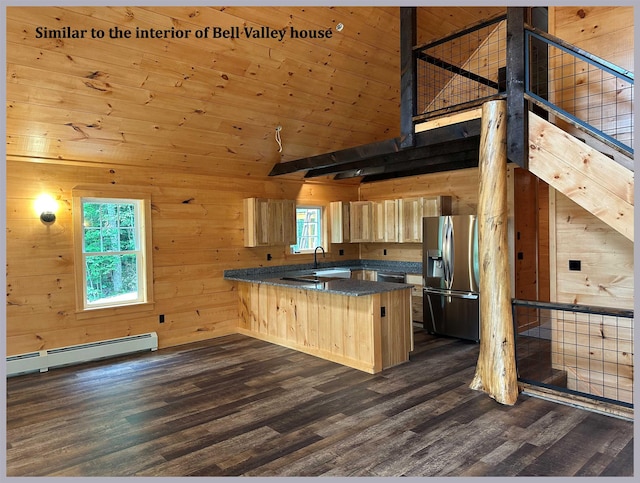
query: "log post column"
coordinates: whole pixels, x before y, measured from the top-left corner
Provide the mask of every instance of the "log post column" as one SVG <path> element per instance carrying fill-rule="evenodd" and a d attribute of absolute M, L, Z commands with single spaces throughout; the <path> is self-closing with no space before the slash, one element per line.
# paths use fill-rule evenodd
<path fill-rule="evenodd" d="M 511 305 L 509 257 L 507 222 L 507 181 L 506 100 L 488 101 L 483 105 L 480 146 L 479 171 L 478 220 L 480 293 L 480 347 L 475 376 L 470 385 L 472 389 L 483 391 L 500 403 L 510 405 L 515 404 L 518 394 L 514 333 Z"/>

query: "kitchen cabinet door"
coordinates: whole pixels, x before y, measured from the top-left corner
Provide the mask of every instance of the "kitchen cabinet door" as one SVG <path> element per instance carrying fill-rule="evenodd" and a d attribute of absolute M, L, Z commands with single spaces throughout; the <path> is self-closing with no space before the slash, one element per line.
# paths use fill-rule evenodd
<path fill-rule="evenodd" d="M 350 241 L 350 204 L 347 202 L 338 201 L 334 202 L 331 202 L 329 206 L 330 214 L 331 238 L 331 243 L 345 243 Z"/>
<path fill-rule="evenodd" d="M 398 200 L 399 230 L 399 242 L 404 243 L 421 243 L 422 238 L 423 198 L 418 197 L 416 198 L 407 198 Z"/>
<path fill-rule="evenodd" d="M 296 244 L 296 233 L 295 200 L 273 200 L 261 198 L 249 198 L 243 200 L 244 216 L 244 243 L 245 247 L 288 245 Z"/>
<path fill-rule="evenodd" d="M 447 215 L 451 214 L 451 196 L 436 196 L 434 197 L 422 197 L 398 199 L 398 217 L 399 221 L 398 234 L 398 241 L 404 243 L 422 243 L 422 218 L 425 216 L 434 216 Z"/>
<path fill-rule="evenodd" d="M 422 275 L 416 274 L 406 274 L 406 283 L 413 285 L 412 290 L 412 319 L 414 323 L 424 324 L 423 311 L 423 288 Z"/>
<path fill-rule="evenodd" d="M 296 212 L 296 204 L 295 200 L 278 200 L 282 206 L 280 222 L 282 234 L 282 244 L 287 245 L 295 245 L 297 241 Z"/>
<path fill-rule="evenodd" d="M 380 201 L 372 201 L 372 242 L 398 242 L 398 225 L 397 204 L 396 200 L 384 200 Z"/>
<path fill-rule="evenodd" d="M 269 200 L 261 198 L 249 198 L 243 200 L 244 216 L 244 243 L 245 247 L 267 246 L 269 243 L 269 226 L 267 222 L 269 215 Z"/>
<path fill-rule="evenodd" d="M 350 202 L 350 241 L 353 243 L 364 242 L 368 242 L 372 241 L 372 203 L 369 201 L 358 201 L 356 202 Z"/>
<path fill-rule="evenodd" d="M 425 217 L 429 216 L 452 215 L 452 198 L 449 196 L 437 196 L 435 197 L 425 197 L 423 203 L 423 216 Z"/>

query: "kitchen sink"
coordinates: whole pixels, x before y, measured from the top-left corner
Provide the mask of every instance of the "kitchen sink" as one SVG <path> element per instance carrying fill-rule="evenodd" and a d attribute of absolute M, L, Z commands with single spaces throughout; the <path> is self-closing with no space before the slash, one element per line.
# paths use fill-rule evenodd
<path fill-rule="evenodd" d="M 320 277 L 346 278 L 350 278 L 351 274 L 351 270 L 348 268 L 328 268 L 326 269 L 314 270 L 313 275 Z"/>

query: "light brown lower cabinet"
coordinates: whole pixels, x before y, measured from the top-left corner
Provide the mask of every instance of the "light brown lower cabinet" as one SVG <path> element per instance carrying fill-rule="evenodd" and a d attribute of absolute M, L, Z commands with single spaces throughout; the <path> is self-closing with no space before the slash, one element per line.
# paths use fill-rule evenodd
<path fill-rule="evenodd" d="M 413 285 L 412 290 L 412 320 L 417 323 L 424 324 L 423 299 L 423 294 L 422 275 L 414 274 L 406 274 L 406 283 Z"/>
<path fill-rule="evenodd" d="M 376 373 L 384 369 L 408 361 L 413 342 L 411 322 L 411 292 L 410 288 L 360 296 L 350 296 L 328 292 L 265 284 L 238 282 L 240 308 L 239 333 L 290 348 L 370 373 Z"/>

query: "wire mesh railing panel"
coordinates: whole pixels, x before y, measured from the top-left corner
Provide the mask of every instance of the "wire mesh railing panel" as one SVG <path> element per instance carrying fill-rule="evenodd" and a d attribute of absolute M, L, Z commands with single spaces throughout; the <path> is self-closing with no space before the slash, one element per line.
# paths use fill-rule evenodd
<path fill-rule="evenodd" d="M 577 123 L 597 131 L 614 144 L 633 152 L 633 115 L 634 87 L 633 78 L 611 69 L 606 65 L 601 65 L 562 46 L 527 31 L 528 74 L 526 90 L 540 101 L 559 108 Z"/>
<path fill-rule="evenodd" d="M 506 60 L 506 20 L 497 19 L 491 22 L 447 39 L 422 47 L 416 52 L 417 92 L 417 115 L 427 115 L 496 95 L 503 90 Z"/>
<path fill-rule="evenodd" d="M 520 381 L 609 402 L 628 407 L 633 407 L 633 311 L 516 300 L 513 301 L 514 327 L 522 329 L 516 331 L 516 351 L 518 375 Z"/>

